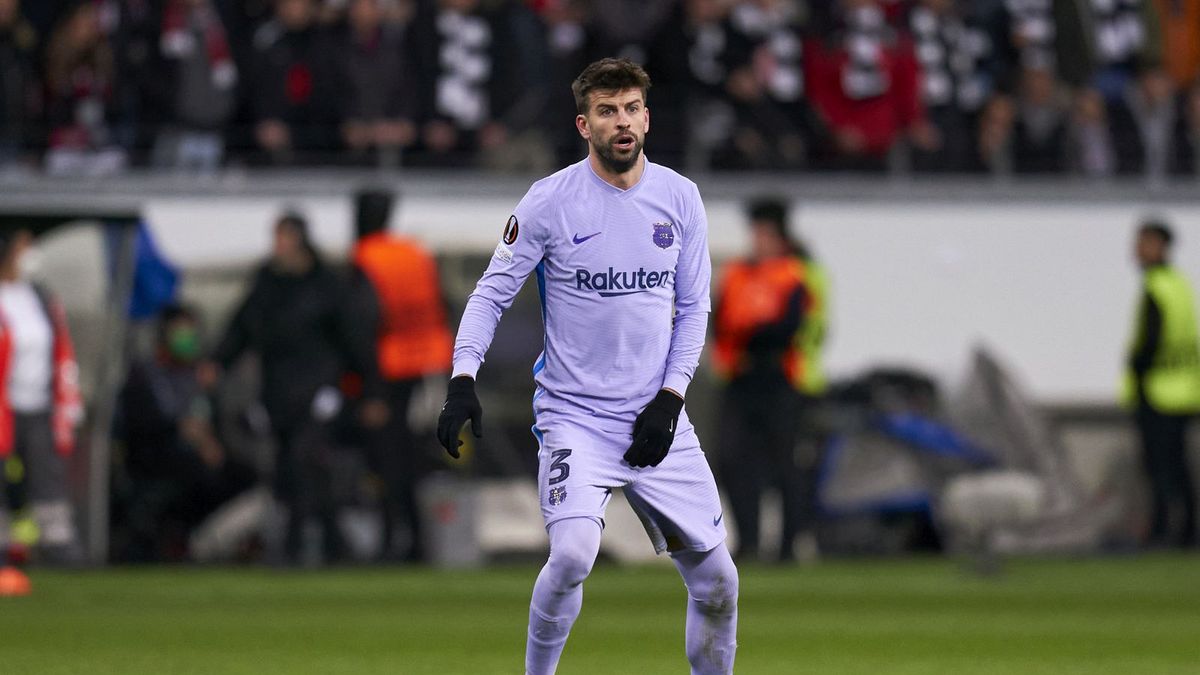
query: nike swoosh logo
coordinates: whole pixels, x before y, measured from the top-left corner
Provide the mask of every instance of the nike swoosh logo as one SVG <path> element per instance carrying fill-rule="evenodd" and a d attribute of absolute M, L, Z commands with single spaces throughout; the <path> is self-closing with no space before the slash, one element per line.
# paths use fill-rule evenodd
<path fill-rule="evenodd" d="M 713 519 L 713 525 L 718 527 L 723 518 L 723 511 L 721 514 Z"/>
<path fill-rule="evenodd" d="M 573 243 L 577 245 L 581 244 L 592 238 L 602 233 L 600 231 L 595 233 L 581 237 L 577 233 L 573 237 Z"/>

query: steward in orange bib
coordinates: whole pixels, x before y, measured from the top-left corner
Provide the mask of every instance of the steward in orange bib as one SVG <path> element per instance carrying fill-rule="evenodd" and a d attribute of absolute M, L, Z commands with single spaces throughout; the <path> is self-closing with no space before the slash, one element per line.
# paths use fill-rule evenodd
<path fill-rule="evenodd" d="M 783 561 L 792 558 L 795 537 L 810 526 L 814 500 L 805 464 L 797 455 L 804 417 L 813 400 L 825 391 L 825 379 L 818 360 L 825 329 L 827 283 L 823 273 L 801 244 L 792 239 L 787 228 L 787 204 L 776 200 L 759 200 L 748 209 L 753 246 L 750 257 L 728 263 L 722 272 L 714 314 L 715 330 L 714 369 L 726 383 L 722 411 L 720 467 L 738 531 L 738 556 L 757 557 L 759 504 L 763 488 L 777 485 L 783 502 L 783 531 L 778 553 Z"/>
<path fill-rule="evenodd" d="M 415 390 L 427 375 L 445 376 L 450 369 L 453 340 L 447 322 L 436 261 L 418 241 L 386 232 L 394 196 L 385 192 L 362 192 L 357 197 L 356 225 L 358 240 L 353 253 L 353 262 L 371 284 L 379 313 L 377 339 L 378 363 L 390 409 L 386 424 L 367 431 L 368 461 L 384 483 L 382 557 L 415 561 L 422 559 L 420 520 L 416 506 L 415 489 L 421 468 L 421 441 L 408 425 L 409 409 Z M 405 551 L 399 551 L 391 536 L 400 518 L 407 525 L 410 544 Z"/>

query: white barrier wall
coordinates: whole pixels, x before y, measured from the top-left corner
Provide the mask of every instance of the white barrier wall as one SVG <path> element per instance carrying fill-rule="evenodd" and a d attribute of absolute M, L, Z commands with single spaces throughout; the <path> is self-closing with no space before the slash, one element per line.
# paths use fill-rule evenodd
<path fill-rule="evenodd" d="M 1131 259 L 1132 231 L 1148 207 L 1109 200 L 1097 203 L 1014 201 L 808 199 L 795 215 L 800 230 L 830 270 L 834 283 L 833 326 L 827 364 L 834 375 L 848 375 L 880 363 L 920 366 L 952 380 L 965 367 L 973 344 L 989 344 L 1014 368 L 1037 397 L 1049 402 L 1110 403 L 1114 398 L 1137 289 L 1137 275 Z M 287 204 L 309 215 L 318 244 L 334 255 L 346 251 L 352 236 L 350 201 L 333 196 L 299 199 L 187 197 L 148 200 L 145 213 L 165 254 L 188 267 L 247 263 L 261 257 L 269 248 L 270 221 Z M 446 253 L 489 253 L 521 191 L 508 195 L 460 196 L 409 194 L 392 224 Z M 1176 262 L 1200 285 L 1200 204 L 1179 202 L 1151 205 L 1174 225 L 1180 237 Z M 746 242 L 740 201 L 709 198 L 710 245 L 717 260 L 740 253 Z"/>

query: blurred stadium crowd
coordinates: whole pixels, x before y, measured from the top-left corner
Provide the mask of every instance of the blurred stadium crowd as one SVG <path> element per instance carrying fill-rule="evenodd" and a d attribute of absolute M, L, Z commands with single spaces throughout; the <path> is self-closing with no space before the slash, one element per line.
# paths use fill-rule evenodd
<path fill-rule="evenodd" d="M 39 167 L 57 175 L 106 174 L 142 166 L 211 170 L 226 165 L 327 165 L 480 167 L 544 171 L 581 155 L 569 85 L 582 66 L 599 56 L 620 55 L 642 62 L 653 77 L 651 155 L 656 161 L 688 169 L 827 170 L 1170 175 L 1196 173 L 1200 132 L 1200 0 L 412 0 L 0 0 L 0 166 Z"/>

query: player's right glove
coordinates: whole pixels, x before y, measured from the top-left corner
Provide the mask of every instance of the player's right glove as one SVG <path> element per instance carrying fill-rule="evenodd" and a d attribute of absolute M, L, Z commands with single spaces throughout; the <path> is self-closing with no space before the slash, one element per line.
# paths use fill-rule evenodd
<path fill-rule="evenodd" d="M 439 441 L 453 458 L 460 458 L 458 447 L 462 445 L 459 435 L 466 422 L 470 419 L 473 434 L 477 438 L 482 438 L 482 409 L 475 392 L 475 380 L 468 376 L 458 376 L 450 380 L 447 391 L 447 396 L 438 420 L 437 435 Z"/>
<path fill-rule="evenodd" d="M 678 418 L 685 402 L 680 396 L 663 388 L 636 419 L 633 430 L 633 441 L 624 456 L 625 461 L 633 467 L 657 466 L 666 456 L 673 441 Z"/>

